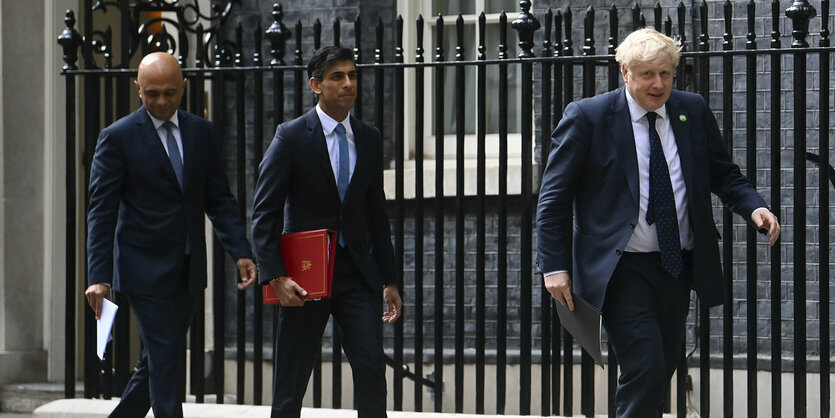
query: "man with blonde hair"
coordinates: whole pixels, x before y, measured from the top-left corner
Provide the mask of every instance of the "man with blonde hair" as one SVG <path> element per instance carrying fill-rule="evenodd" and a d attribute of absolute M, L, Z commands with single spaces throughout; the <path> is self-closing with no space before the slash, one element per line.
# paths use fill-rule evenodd
<path fill-rule="evenodd" d="M 545 287 L 557 301 L 573 310 L 575 293 L 603 311 L 603 322 L 621 370 L 616 397 L 617 417 L 661 417 L 665 389 L 683 353 L 690 289 L 694 289 L 705 306 L 714 306 L 723 302 L 723 278 L 710 194 L 715 193 L 727 207 L 769 236 L 772 246 L 780 235 L 779 221 L 729 157 L 714 115 L 700 95 L 671 89 L 674 73 L 679 61 L 679 46 L 670 38 L 652 29 L 639 29 L 628 36 L 616 50 L 625 86 L 613 91 L 569 104 L 552 136 L 552 148 L 541 183 L 537 217 L 538 271 L 543 274 Z"/>

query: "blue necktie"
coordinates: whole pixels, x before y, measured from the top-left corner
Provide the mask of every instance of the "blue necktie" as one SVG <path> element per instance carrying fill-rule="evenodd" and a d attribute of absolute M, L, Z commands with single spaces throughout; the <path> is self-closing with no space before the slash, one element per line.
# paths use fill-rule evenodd
<path fill-rule="evenodd" d="M 673 277 L 678 277 L 682 269 L 682 258 L 676 206 L 668 168 L 659 135 L 655 127 L 657 114 L 653 111 L 646 114 L 649 125 L 650 156 L 649 195 L 646 220 L 649 225 L 655 223 L 662 265 Z"/>
<path fill-rule="evenodd" d="M 174 136 L 172 131 L 174 124 L 170 121 L 165 121 L 163 126 L 167 134 L 166 142 L 168 150 L 168 155 L 175 173 L 179 186 L 183 191 L 183 162 Z"/>
<path fill-rule="evenodd" d="M 334 128 L 337 135 L 339 156 L 338 160 L 337 175 L 337 186 L 340 199 L 343 202 L 349 183 L 350 176 L 349 169 L 349 149 L 345 127 L 340 123 Z M 339 245 L 346 248 L 346 243 L 340 230 L 338 241 Z"/>
<path fill-rule="evenodd" d="M 336 126 L 335 131 L 337 135 L 339 156 L 338 161 L 337 184 L 340 200 L 343 201 L 348 187 L 350 178 L 349 169 L 349 149 L 345 127 L 341 123 Z"/>

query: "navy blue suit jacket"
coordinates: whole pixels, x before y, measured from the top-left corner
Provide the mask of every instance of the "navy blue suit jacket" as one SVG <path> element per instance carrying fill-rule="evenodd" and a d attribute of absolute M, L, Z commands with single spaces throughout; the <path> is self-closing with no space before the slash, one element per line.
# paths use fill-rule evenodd
<path fill-rule="evenodd" d="M 552 134 L 552 148 L 541 183 L 537 219 L 538 272 L 543 273 L 561 270 L 572 271 L 573 291 L 601 309 L 608 283 L 638 220 L 639 202 L 639 178 L 634 138 L 624 87 L 611 92 L 571 103 L 566 108 L 562 119 Z M 714 221 L 710 193 L 716 194 L 728 208 L 749 222 L 754 209 L 768 206 L 729 157 L 714 115 L 700 95 L 674 90 L 666 104 L 680 157 L 694 238 L 692 287 L 707 306 L 715 306 L 723 301 L 723 291 L 717 228 Z"/>
<path fill-rule="evenodd" d="M 184 190 L 180 188 L 168 156 L 145 108 L 141 109 L 115 122 L 100 132 L 90 174 L 87 247 L 88 251 L 88 284 L 104 283 L 121 292 L 152 295 L 170 294 L 174 289 L 183 271 L 187 239 L 190 246 L 189 291 L 202 291 L 206 285 L 206 245 L 204 233 L 204 214 L 208 215 L 222 244 L 234 259 L 252 257 L 241 214 L 229 187 L 221 154 L 212 123 L 179 109 L 178 116 L 183 146 L 184 170 Z"/>
<path fill-rule="evenodd" d="M 281 255 L 280 234 L 319 229 L 333 229 L 343 236 L 353 264 L 375 292 L 395 280 L 395 262 L 383 189 L 383 151 L 382 139 L 378 130 L 351 116 L 350 121 L 356 147 L 356 164 L 343 203 L 340 200 L 321 123 L 315 108 L 305 115 L 278 126 L 274 137 L 263 158 L 255 191 L 252 219 L 253 242 L 259 266 L 260 282 L 264 284 L 286 273 Z"/>

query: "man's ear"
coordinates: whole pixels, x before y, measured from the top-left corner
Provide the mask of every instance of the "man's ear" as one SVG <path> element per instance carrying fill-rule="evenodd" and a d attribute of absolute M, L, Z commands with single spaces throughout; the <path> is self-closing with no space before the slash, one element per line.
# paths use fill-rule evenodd
<path fill-rule="evenodd" d="M 314 77 L 309 78 L 309 84 L 312 91 L 316 94 L 320 94 L 321 92 L 320 84 L 319 80 Z"/>

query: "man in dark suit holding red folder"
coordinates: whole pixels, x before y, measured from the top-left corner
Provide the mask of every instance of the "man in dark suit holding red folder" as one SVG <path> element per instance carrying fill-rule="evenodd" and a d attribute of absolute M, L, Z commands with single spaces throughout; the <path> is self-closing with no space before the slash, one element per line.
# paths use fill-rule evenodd
<path fill-rule="evenodd" d="M 386 416 L 386 388 L 384 355 L 382 347 L 382 322 L 394 322 L 400 317 L 402 304 L 395 278 L 395 259 L 390 237 L 390 228 L 384 208 L 382 139 L 378 130 L 349 115 L 357 95 L 357 72 L 352 50 L 346 48 L 326 47 L 315 52 L 308 65 L 310 87 L 318 97 L 318 105 L 305 115 L 279 126 L 261 164 L 255 193 L 252 218 L 253 240 L 259 264 L 261 284 L 272 286 L 281 302 L 275 350 L 275 379 L 272 408 L 272 417 L 298 417 L 307 385 L 329 316 L 333 315 L 341 336 L 344 350 L 352 367 L 354 386 L 354 404 L 360 418 Z M 305 302 L 306 291 L 288 277 L 282 260 L 280 234 L 329 228 L 338 232 L 332 298 Z M 385 301 L 387 308 L 380 320 L 381 300 Z"/>

